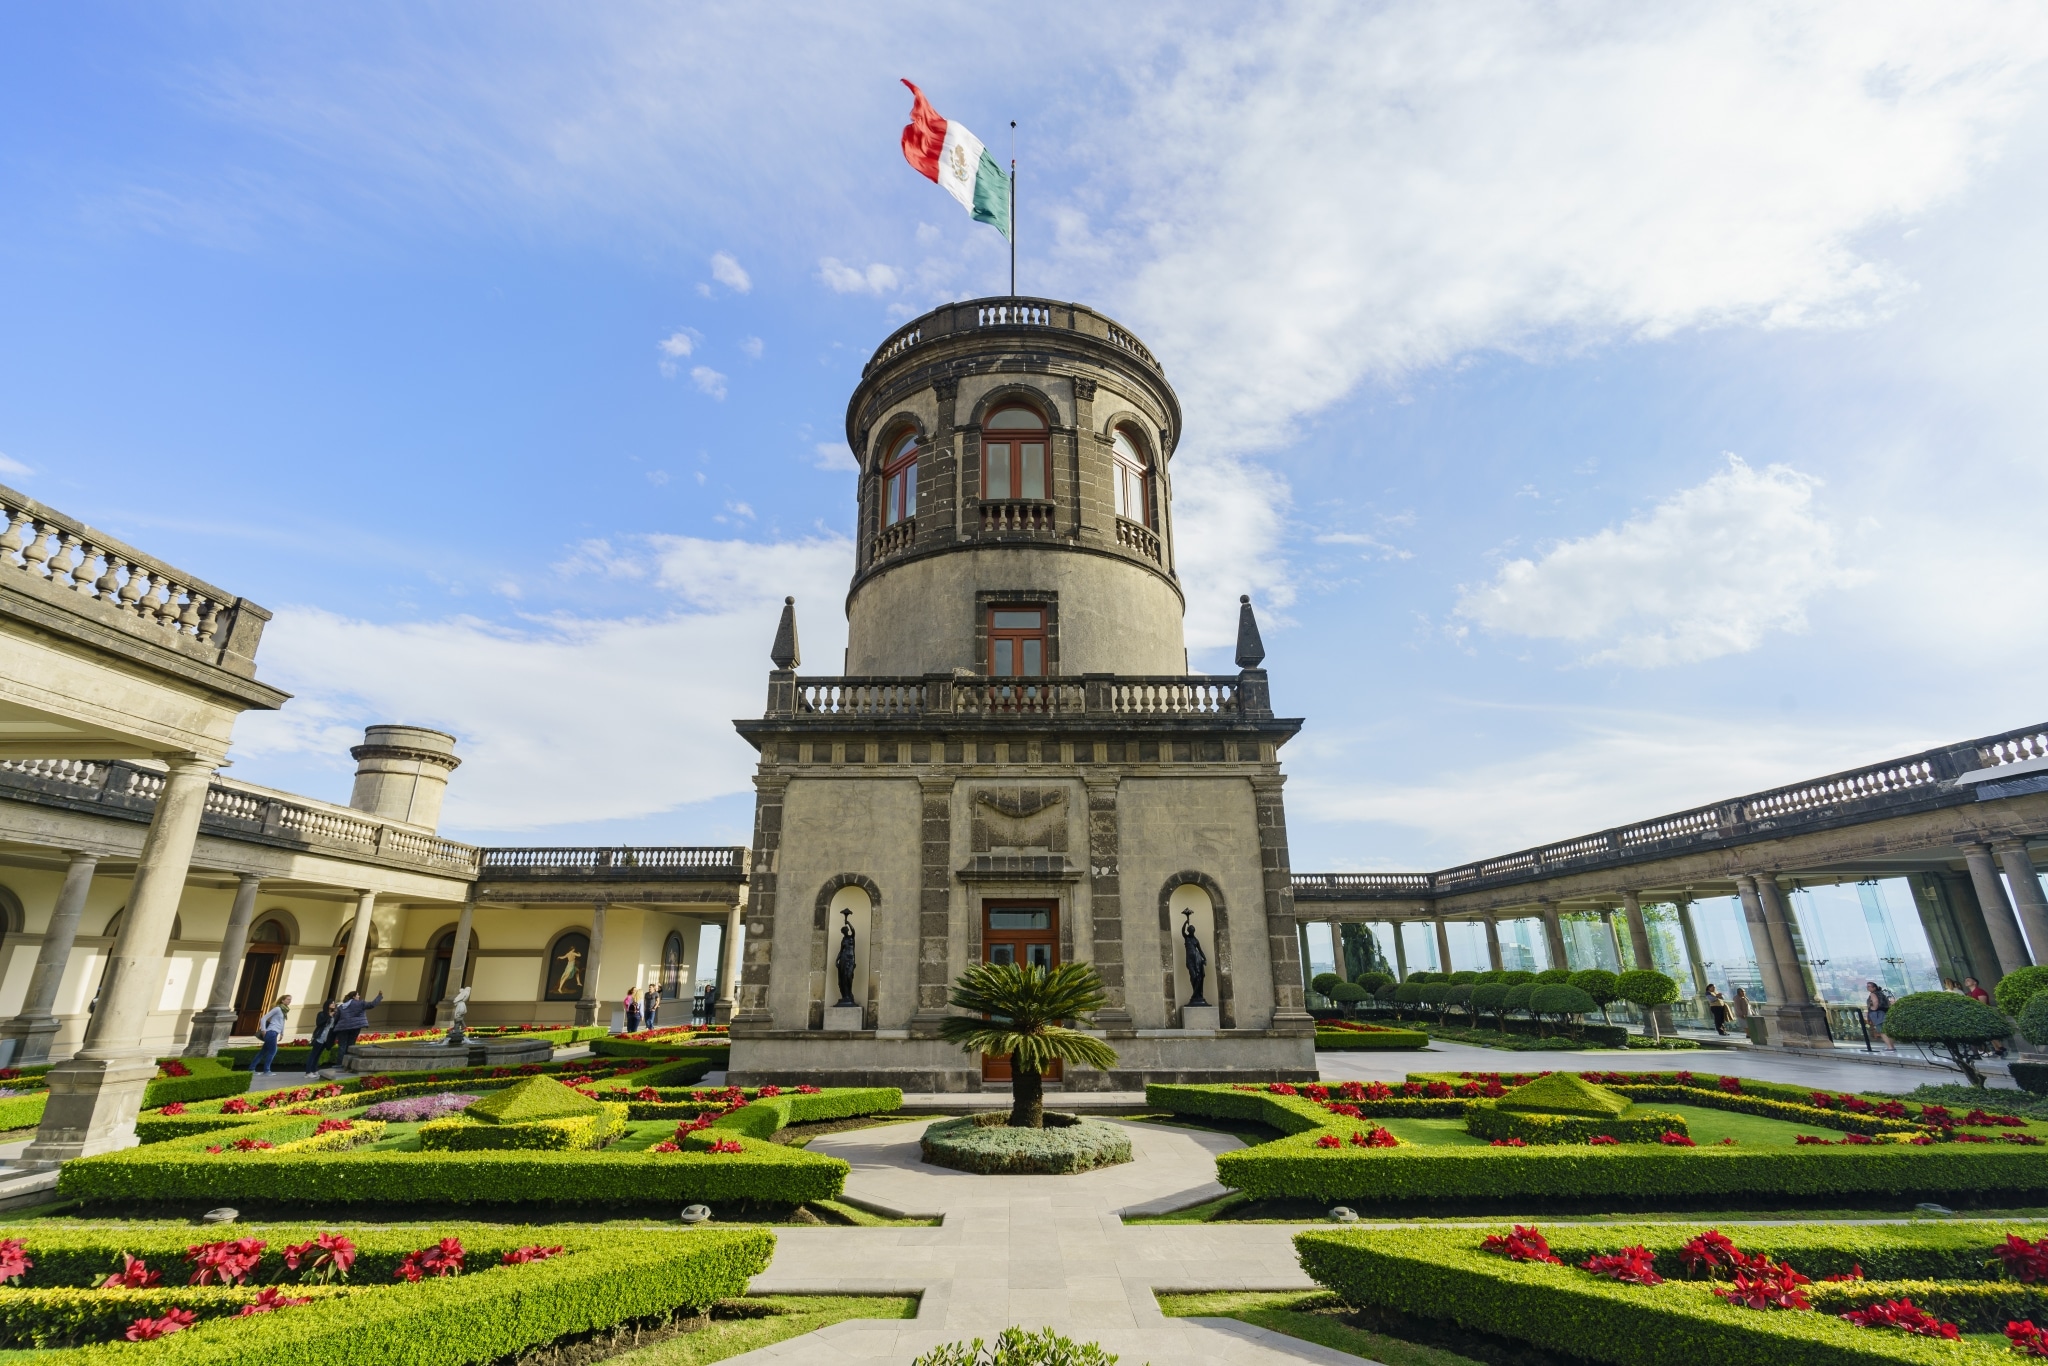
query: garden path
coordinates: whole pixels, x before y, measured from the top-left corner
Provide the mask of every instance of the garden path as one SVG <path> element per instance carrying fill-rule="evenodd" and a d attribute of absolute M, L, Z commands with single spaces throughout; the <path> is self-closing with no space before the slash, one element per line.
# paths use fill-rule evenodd
<path fill-rule="evenodd" d="M 1071 1176 L 978 1176 L 925 1165 L 917 1144 L 925 1123 L 912 1122 L 820 1137 L 809 1148 L 852 1163 L 847 1192 L 859 1200 L 909 1213 L 945 1215 L 936 1228 L 778 1228 L 775 1260 L 751 1285 L 755 1293 L 921 1292 L 920 1317 L 911 1321 L 852 1320 L 733 1359 L 748 1366 L 801 1361 L 807 1366 L 852 1366 L 886 1362 L 902 1366 L 935 1344 L 979 1336 L 990 1340 L 1006 1326 L 1051 1327 L 1120 1355 L 1127 1366 L 1358 1366 L 1359 1358 L 1226 1319 L 1166 1319 L 1153 1296 L 1156 1289 L 1312 1289 L 1290 1243 L 1300 1225 L 1124 1225 L 1119 1213 L 1173 1209 L 1225 1193 L 1214 1181 L 1213 1155 L 1238 1145 L 1230 1136 L 1130 1122 L 1134 1162 Z"/>

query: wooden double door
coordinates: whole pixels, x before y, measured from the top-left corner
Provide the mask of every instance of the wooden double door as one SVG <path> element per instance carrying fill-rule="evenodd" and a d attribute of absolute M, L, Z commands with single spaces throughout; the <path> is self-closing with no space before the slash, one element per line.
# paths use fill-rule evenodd
<path fill-rule="evenodd" d="M 983 903 L 982 948 L 984 962 L 1003 964 L 1021 964 L 1049 969 L 1059 963 L 1058 907 L 1056 902 L 1026 901 L 991 901 Z M 983 1056 L 983 1080 L 1006 1082 L 1012 1079 L 1009 1058 Z M 1044 1075 L 1046 1080 L 1059 1080 L 1061 1067 L 1056 1061 Z"/>

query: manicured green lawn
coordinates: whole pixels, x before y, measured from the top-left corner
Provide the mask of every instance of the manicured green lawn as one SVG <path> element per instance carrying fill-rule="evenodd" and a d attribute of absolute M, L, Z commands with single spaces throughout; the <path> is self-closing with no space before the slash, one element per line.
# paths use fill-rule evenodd
<path fill-rule="evenodd" d="M 1488 1141 L 1466 1133 L 1463 1118 L 1396 1119 L 1375 1119 L 1366 1122 L 1384 1126 L 1401 1142 L 1424 1146 L 1484 1146 Z"/>
<path fill-rule="evenodd" d="M 1794 1146 L 1796 1134 L 1807 1133 L 1838 1141 L 1842 1136 L 1838 1131 L 1812 1126 L 1801 1126 L 1780 1120 L 1691 1105 L 1669 1105 L 1658 1103 L 1648 1108 L 1676 1113 L 1686 1118 L 1690 1137 L 1700 1144 L 1718 1143 L 1722 1138 L 1733 1137 L 1740 1146 Z"/>
<path fill-rule="evenodd" d="M 882 1296 L 770 1296 L 749 1298 L 735 1304 L 771 1311 L 764 1317 L 715 1317 L 707 1327 L 610 1358 L 618 1366 L 701 1366 L 755 1350 L 850 1319 L 908 1319 L 916 1317 L 918 1301 L 912 1297 Z M 1389 1360 L 1388 1366 L 1405 1366 Z"/>
<path fill-rule="evenodd" d="M 1341 1320 L 1346 1308 L 1336 1297 L 1325 1292 L 1220 1292 L 1157 1295 L 1162 1312 L 1169 1317 L 1226 1317 L 1391 1366 L 1478 1366 L 1471 1359 L 1440 1348 L 1407 1342 L 1350 1326 Z"/>

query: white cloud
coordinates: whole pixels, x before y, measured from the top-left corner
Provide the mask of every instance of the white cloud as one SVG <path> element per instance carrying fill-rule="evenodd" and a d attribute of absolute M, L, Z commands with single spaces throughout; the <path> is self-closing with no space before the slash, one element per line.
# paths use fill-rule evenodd
<path fill-rule="evenodd" d="M 879 263 L 870 264 L 865 270 L 843 264 L 837 258 L 825 257 L 820 260 L 818 278 L 833 291 L 839 293 L 866 293 L 878 295 L 900 288 L 901 280 L 899 274 L 893 267 Z"/>
<path fill-rule="evenodd" d="M 849 472 L 858 472 L 859 464 L 848 445 L 843 441 L 817 443 L 814 448 L 816 457 L 815 468 Z"/>
<path fill-rule="evenodd" d="M 1413 552 L 1391 544 L 1368 533 L 1327 533 L 1318 535 L 1314 539 L 1317 544 L 1342 545 L 1359 547 L 1361 558 L 1384 560 L 1405 560 L 1413 558 Z"/>
<path fill-rule="evenodd" d="M 658 365 L 661 374 L 672 379 L 679 371 L 678 360 L 688 357 L 693 353 L 695 342 L 693 334 L 687 330 L 677 330 L 657 342 L 657 348 L 661 355 Z"/>
<path fill-rule="evenodd" d="M 1857 580 L 1837 559 L 1837 532 L 1812 506 L 1816 479 L 1779 464 L 1758 472 L 1731 454 L 1726 469 L 1618 526 L 1550 547 L 1537 559 L 1517 558 L 1502 566 L 1492 584 L 1464 591 L 1456 607 L 1457 615 L 1503 633 L 1581 643 L 1609 642 L 1586 660 L 1645 667 L 1693 662 L 1755 649 L 1768 633 L 1804 631 L 1806 604 L 1823 592 Z"/>
<path fill-rule="evenodd" d="M 712 276 L 716 281 L 739 293 L 749 293 L 752 287 L 750 275 L 731 254 L 720 250 L 711 257 Z"/>
<path fill-rule="evenodd" d="M 721 401 L 727 396 L 727 376 L 707 366 L 700 365 L 690 370 L 692 381 L 701 392 Z"/>
<path fill-rule="evenodd" d="M 764 342 L 760 337 L 747 336 L 739 344 L 739 349 L 750 358 L 759 359 L 764 351 Z"/>
<path fill-rule="evenodd" d="M 645 475 L 649 483 L 657 487 L 665 485 L 669 482 L 671 477 L 665 470 L 648 470 Z"/>
<path fill-rule="evenodd" d="M 779 544 L 653 536 L 602 554 L 678 600 L 685 608 L 610 619 L 532 618 L 508 627 L 466 617 L 397 624 L 372 623 L 301 605 L 279 611 L 264 640 L 265 675 L 297 694 L 284 712 L 249 716 L 237 729 L 237 751 L 246 754 L 344 754 L 366 724 L 399 718 L 457 733 L 464 765 L 451 783 L 444 825 L 476 832 L 530 829 L 560 823 L 569 812 L 578 821 L 625 820 L 748 789 L 754 760 L 730 722 L 760 711 L 770 646 L 783 595 L 798 598 L 804 640 L 818 661 L 837 659 L 845 627 L 837 606 L 853 564 L 850 543 L 825 538 Z"/>
<path fill-rule="evenodd" d="M 0 452 L 0 473 L 15 476 L 31 476 L 36 472 L 30 467 Z"/>

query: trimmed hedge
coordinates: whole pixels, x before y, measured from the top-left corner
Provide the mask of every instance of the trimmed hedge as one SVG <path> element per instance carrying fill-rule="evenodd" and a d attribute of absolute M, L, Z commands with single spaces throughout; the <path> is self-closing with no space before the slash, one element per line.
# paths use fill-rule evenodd
<path fill-rule="evenodd" d="M 175 1061 L 190 1074 L 184 1077 L 158 1076 L 145 1085 L 142 1106 L 148 1109 L 176 1102 L 188 1103 L 236 1095 L 247 1091 L 252 1077 L 214 1059 L 196 1057 L 157 1060 L 160 1068 Z M 29 1095 L 0 1098 L 0 1131 L 34 1127 L 40 1123 L 47 1105 L 47 1091 Z M 22 1079 L 41 1082 L 47 1066 L 24 1074 Z"/>
<path fill-rule="evenodd" d="M 832 1088 L 809 1094 L 788 1092 L 772 1097 L 760 1097 L 745 1106 L 713 1121 L 712 1128 L 736 1130 L 746 1136 L 764 1139 L 790 1124 L 817 1122 L 899 1110 L 902 1104 L 902 1092 L 898 1087 Z"/>
<path fill-rule="evenodd" d="M 286 1204 L 559 1205 L 641 1206 L 664 1201 L 803 1203 L 840 1195 L 849 1166 L 841 1160 L 761 1141 L 789 1123 L 813 1122 L 900 1109 L 903 1097 L 897 1088 L 845 1088 L 759 1098 L 691 1137 L 690 1150 L 675 1153 L 559 1150 L 285 1153 L 273 1151 L 206 1153 L 220 1133 L 190 1133 L 133 1149 L 72 1161 L 59 1174 L 59 1194 L 80 1199 L 144 1203 L 270 1201 Z M 272 1113 L 252 1115 L 236 1135 L 282 1144 L 309 1137 L 323 1117 Z M 740 1136 L 742 1154 L 702 1152 L 702 1145 L 721 1136 Z M 386 1089 L 368 1098 L 360 1092 L 320 1103 L 354 1108 L 373 1098 L 392 1098 Z M 605 1101 L 607 1114 L 630 1113 L 630 1106 Z"/>
<path fill-rule="evenodd" d="M 1689 1133 L 1682 1115 L 1633 1107 L 1618 1115 L 1602 1117 L 1508 1110 L 1498 1101 L 1482 1100 L 1469 1103 L 1465 1113 L 1467 1133 L 1488 1140 L 1518 1138 L 1529 1144 L 1584 1143 L 1596 1134 L 1611 1137 L 1622 1143 L 1658 1143 L 1666 1132 Z"/>
<path fill-rule="evenodd" d="M 600 1056 L 641 1058 L 652 1057 L 670 1058 L 691 1055 L 703 1056 L 713 1061 L 714 1066 L 722 1065 L 729 1053 L 729 1044 L 705 1042 L 671 1042 L 663 1040 L 641 1041 L 615 1037 L 594 1040 L 590 1046 L 592 1054 Z"/>
<path fill-rule="evenodd" d="M 160 1317 L 173 1307 L 191 1311 L 202 1321 L 239 1315 L 242 1306 L 257 1300 L 259 1288 L 166 1285 L 146 1289 L 65 1287 L 10 1289 L 0 1294 L 0 1347 L 15 1349 L 60 1347 L 122 1339 L 128 1327 L 139 1317 Z M 293 1286 L 290 1294 L 321 1299 L 351 1293 L 350 1288 L 319 1285 Z"/>
<path fill-rule="evenodd" d="M 1698 1227 L 1658 1226 L 1559 1226 L 1545 1231 L 1564 1265 L 1516 1262 L 1478 1250 L 1487 1229 L 1314 1230 L 1294 1239 L 1304 1269 L 1350 1304 L 1440 1320 L 1614 1366 L 1783 1366 L 1874 1366 L 1878 1363 L 1989 1363 L 2012 1360 L 2006 1349 L 1854 1327 L 1834 1315 L 1889 1288 L 1878 1281 L 1805 1286 L 1818 1312 L 1758 1311 L 1727 1305 L 1702 1281 L 1685 1281 L 1675 1252 Z M 1744 1227 L 1736 1239 L 1744 1251 L 1767 1253 L 1816 1278 L 1848 1272 L 1853 1264 L 1890 1281 L 1908 1272 L 1981 1278 L 1990 1247 L 2008 1232 L 2042 1233 L 2038 1225 L 1934 1226 Z M 1584 1258 L 1636 1243 L 1657 1254 L 1657 1270 L 1672 1279 L 1657 1287 L 1629 1286 L 1575 1269 Z M 1975 1298 L 1980 1312 L 2029 1287 L 1995 1285 L 1980 1297 L 1976 1285 L 1952 1285 L 1958 1303 Z"/>
<path fill-rule="evenodd" d="M 469 1152 L 493 1150 L 549 1150 L 582 1151 L 600 1148 L 623 1132 L 628 1116 L 626 1104 L 599 1104 L 593 1113 L 524 1121 L 483 1122 L 467 1117 L 454 1117 L 422 1123 L 417 1130 L 422 1152 Z"/>
<path fill-rule="evenodd" d="M 1426 1032 L 1375 1026 L 1368 1030 L 1318 1029 L 1315 1034 L 1315 1048 L 1319 1051 L 1353 1051 L 1366 1050 L 1379 1051 L 1420 1049 L 1427 1045 L 1429 1037 Z"/>
<path fill-rule="evenodd" d="M 604 1329 L 624 1321 L 692 1310 L 744 1293 L 748 1281 L 768 1264 L 774 1237 L 762 1229 L 635 1230 L 630 1238 L 584 1226 L 531 1227 L 467 1225 L 348 1230 L 360 1250 L 349 1292 L 319 1294 L 315 1303 L 257 1316 L 204 1319 L 185 1331 L 143 1346 L 119 1342 L 82 1347 L 65 1359 L 81 1366 L 134 1362 L 141 1353 L 163 1366 L 382 1366 L 407 1362 L 457 1366 L 509 1356 L 562 1337 Z M 116 1268 L 123 1250 L 170 1268 L 194 1237 L 189 1228 L 45 1229 L 24 1229 L 35 1266 L 27 1280 L 32 1287 L 69 1270 L 76 1285 Z M 391 1282 L 392 1270 L 404 1254 L 445 1236 L 460 1237 L 471 1269 L 460 1275 L 408 1284 Z M 235 1226 L 234 1236 L 263 1238 L 269 1245 L 252 1281 L 299 1288 L 281 1263 L 282 1246 L 314 1237 L 317 1226 Z M 566 1254 L 519 1266 L 494 1265 L 506 1251 L 536 1245 L 563 1245 Z M 179 1288 L 166 1298 L 190 1309 L 222 1293 Z M 98 1310 L 96 1302 L 54 1311 L 55 1322 Z M 91 1291 L 80 1294 L 108 1298 L 110 1308 L 117 1292 Z"/>

